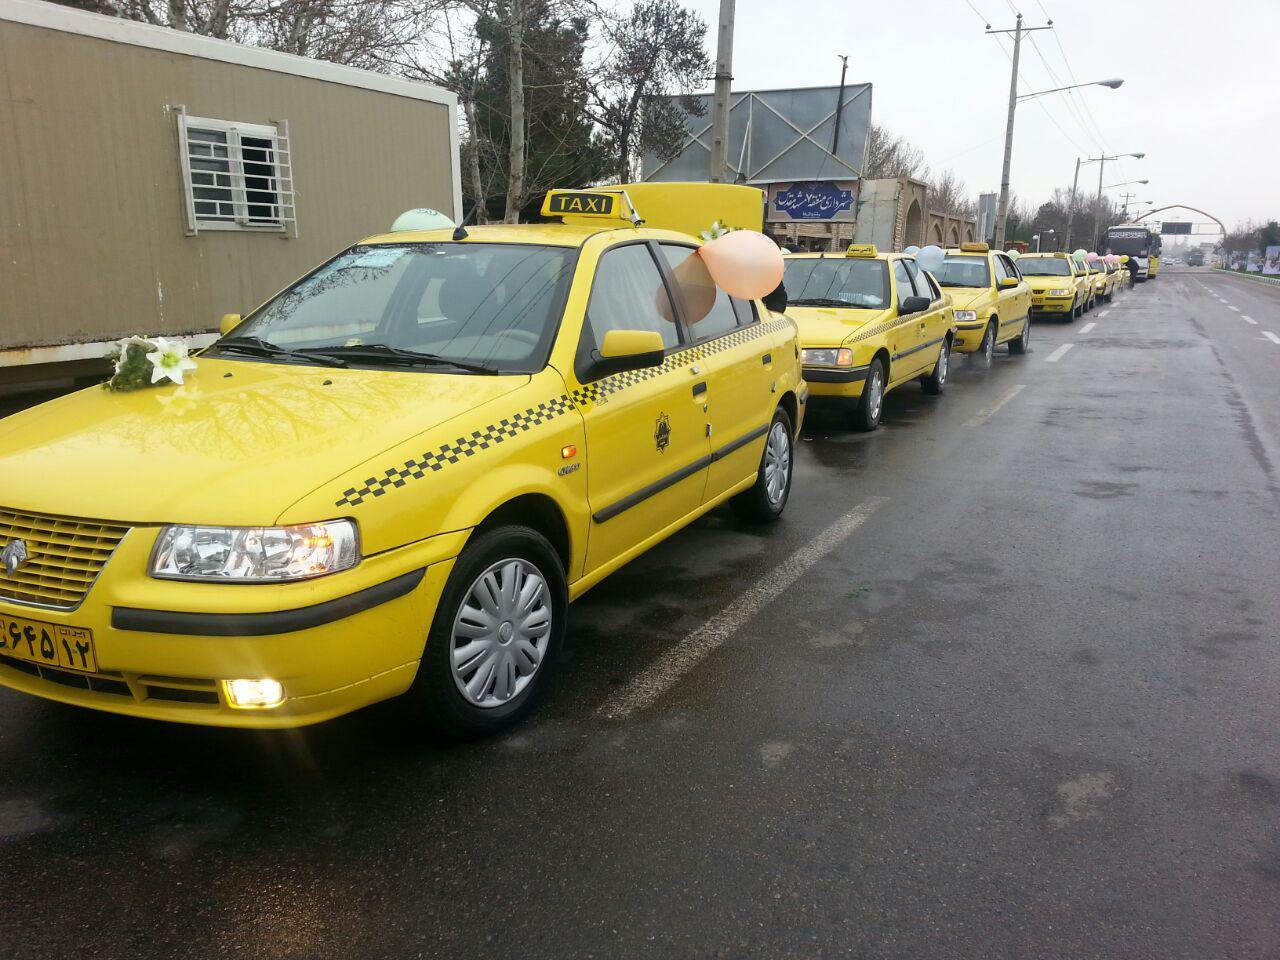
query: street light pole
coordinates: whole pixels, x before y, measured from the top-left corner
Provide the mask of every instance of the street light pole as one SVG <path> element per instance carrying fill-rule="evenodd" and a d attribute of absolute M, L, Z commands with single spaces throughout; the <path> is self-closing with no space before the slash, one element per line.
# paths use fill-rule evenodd
<path fill-rule="evenodd" d="M 1074 205 L 1077 192 L 1079 172 L 1082 160 L 1078 157 L 1076 161 L 1075 170 L 1069 204 L 1067 220 L 1064 235 L 1063 249 L 1069 251 L 1074 214 Z"/>
<path fill-rule="evenodd" d="M 727 178 L 727 147 L 730 106 L 733 34 L 735 11 L 735 0 L 721 0 L 720 4 L 717 40 L 717 53 L 714 94 L 709 179 L 713 183 L 723 183 Z"/>

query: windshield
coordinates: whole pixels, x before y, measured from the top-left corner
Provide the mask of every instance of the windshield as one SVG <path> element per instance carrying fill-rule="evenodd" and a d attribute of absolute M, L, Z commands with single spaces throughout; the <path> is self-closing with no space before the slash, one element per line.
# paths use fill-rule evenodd
<path fill-rule="evenodd" d="M 1018 262 L 1019 271 L 1025 276 L 1059 276 L 1063 277 L 1072 276 L 1069 262 L 1063 258 L 1032 258 L 1023 256 Z"/>
<path fill-rule="evenodd" d="M 232 341 L 253 337 L 305 362 L 308 358 L 288 351 L 346 350 L 349 364 L 380 365 L 372 350 L 352 360 L 349 353 L 366 344 L 429 355 L 443 371 L 452 372 L 449 362 L 504 372 L 534 372 L 544 367 L 573 269 L 574 249 L 527 244 L 447 243 L 357 246 L 342 254 L 272 300 L 211 349 L 232 355 Z"/>
<path fill-rule="evenodd" d="M 1146 229 L 1138 228 L 1130 228 L 1116 229 L 1112 228 L 1107 234 L 1107 245 L 1112 253 L 1134 256 L 1147 256 L 1151 243 L 1151 235 Z"/>
<path fill-rule="evenodd" d="M 888 307 L 889 290 L 887 264 L 879 259 L 833 258 L 800 258 L 787 260 L 784 277 L 789 304 L 799 306 L 830 306 L 866 309 L 884 309 Z"/>
<path fill-rule="evenodd" d="M 933 271 L 934 279 L 943 287 L 987 288 L 990 284 L 987 257 L 983 256 L 947 256 L 940 269 Z"/>

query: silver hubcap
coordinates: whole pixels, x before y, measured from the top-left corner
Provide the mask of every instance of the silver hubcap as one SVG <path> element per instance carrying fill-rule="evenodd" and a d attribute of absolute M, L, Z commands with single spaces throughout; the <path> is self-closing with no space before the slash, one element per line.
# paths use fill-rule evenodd
<path fill-rule="evenodd" d="M 881 408 L 883 388 L 883 380 L 879 367 L 875 367 L 872 372 L 867 388 L 869 392 L 868 403 L 868 411 L 873 422 L 879 418 Z"/>
<path fill-rule="evenodd" d="M 949 360 L 949 344 L 944 340 L 938 362 L 938 382 L 941 383 L 945 382 L 948 370 Z"/>
<path fill-rule="evenodd" d="M 766 495 L 770 503 L 775 506 L 780 503 L 786 491 L 789 479 L 791 462 L 790 439 L 784 425 L 779 422 L 774 423 L 770 431 L 764 458 L 764 474 Z"/>
<path fill-rule="evenodd" d="M 994 331 L 992 327 L 988 326 L 984 334 L 984 339 L 982 349 L 982 353 L 985 360 L 989 362 L 992 358 L 994 349 Z"/>
<path fill-rule="evenodd" d="M 536 567 L 523 559 L 506 559 L 494 564 L 481 574 L 471 586 L 456 617 L 452 635 L 451 666 L 456 685 L 468 703 L 481 708 L 499 707 L 518 696 L 531 682 L 542 662 L 550 640 L 553 615 L 550 595 L 546 582 Z"/>

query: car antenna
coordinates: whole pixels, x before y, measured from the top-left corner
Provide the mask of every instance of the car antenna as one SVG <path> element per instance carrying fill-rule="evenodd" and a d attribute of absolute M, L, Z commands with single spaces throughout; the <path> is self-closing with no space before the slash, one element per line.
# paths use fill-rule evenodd
<path fill-rule="evenodd" d="M 464 225 L 458 225 L 452 235 L 452 241 L 459 241 L 467 239 L 469 235 Z"/>

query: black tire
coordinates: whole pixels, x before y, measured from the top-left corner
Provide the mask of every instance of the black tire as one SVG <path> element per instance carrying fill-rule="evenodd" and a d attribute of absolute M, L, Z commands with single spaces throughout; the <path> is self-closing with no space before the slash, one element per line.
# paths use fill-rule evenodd
<path fill-rule="evenodd" d="M 730 502 L 731 507 L 738 516 L 750 522 L 767 523 L 779 520 L 786 506 L 791 487 L 794 464 L 794 429 L 790 416 L 784 408 L 780 407 L 776 410 L 766 435 L 766 441 L 755 483 L 752 487 L 735 496 Z M 782 471 L 781 477 L 782 485 L 780 490 L 771 486 L 771 478 L 778 476 L 770 470 L 771 466 Z M 779 464 L 779 452 L 774 448 L 779 444 L 784 445 L 785 463 Z"/>
<path fill-rule="evenodd" d="M 944 392 L 948 373 L 951 349 L 951 339 L 948 337 L 943 340 L 939 357 L 932 371 L 920 380 L 923 391 L 926 395 L 939 396 Z"/>
<path fill-rule="evenodd" d="M 978 366 L 982 369 L 989 369 L 992 365 L 997 334 L 996 327 L 996 320 L 992 319 L 984 329 L 983 338 L 977 351 L 972 355 Z"/>
<path fill-rule="evenodd" d="M 415 682 L 407 695 L 414 709 L 435 733 L 453 741 L 492 735 L 518 722 L 533 709 L 550 682 L 564 640 L 568 606 L 567 581 L 561 560 L 549 541 L 534 529 L 515 525 L 499 527 L 482 533 L 467 544 L 452 569 L 433 619 Z M 528 565 L 542 578 L 545 588 L 545 607 L 549 608 L 551 620 L 542 654 L 524 687 L 499 705 L 479 706 L 464 696 L 453 673 L 454 627 L 473 588 L 496 565 L 512 560 Z M 494 641 L 503 646 L 513 643 L 508 619 L 494 633 Z M 495 697 L 500 666 L 492 667 Z M 481 681 L 482 699 L 490 681 Z M 494 647 L 496 656 L 503 656 L 501 647 Z M 526 608 L 538 601 L 535 597 Z"/>
<path fill-rule="evenodd" d="M 1067 322 L 1070 323 L 1083 316 L 1083 304 L 1073 301 L 1073 305 Z"/>
<path fill-rule="evenodd" d="M 1029 316 L 1025 321 L 1023 326 L 1022 333 L 1009 341 L 1009 352 L 1013 355 L 1022 355 L 1026 353 L 1028 349 L 1031 329 L 1031 322 Z"/>
<path fill-rule="evenodd" d="M 878 428 L 882 416 L 884 394 L 887 383 L 887 375 L 883 361 L 877 356 L 870 365 L 862 394 L 853 410 L 851 417 L 851 424 L 854 429 L 861 432 L 871 432 Z M 873 384 L 878 376 L 879 385 L 873 396 Z"/>

